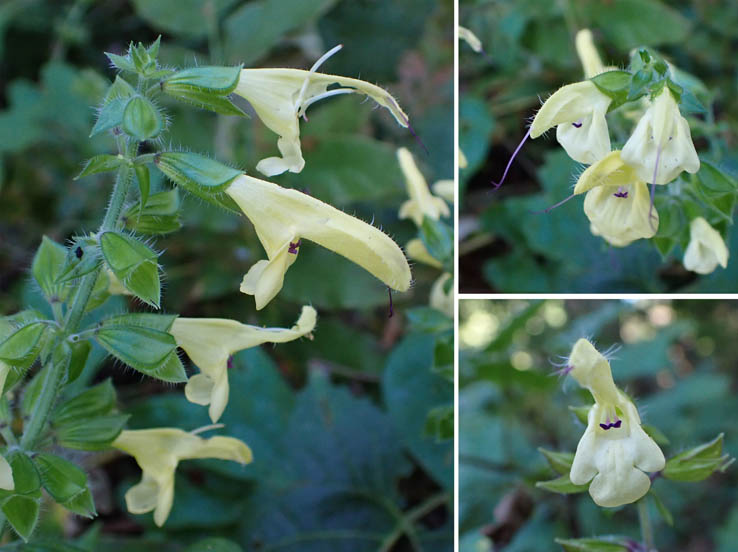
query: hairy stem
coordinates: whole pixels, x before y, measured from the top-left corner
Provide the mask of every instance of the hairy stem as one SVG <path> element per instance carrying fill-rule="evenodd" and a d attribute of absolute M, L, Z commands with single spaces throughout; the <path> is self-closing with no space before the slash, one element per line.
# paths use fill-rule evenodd
<path fill-rule="evenodd" d="M 66 362 L 52 362 L 53 354 L 45 366 L 46 373 L 43 381 L 42 388 L 30 419 L 24 430 L 21 440 L 21 447 L 27 450 L 32 449 L 45 426 L 50 412 L 55 402 L 65 374 Z M 100 228 L 99 232 L 114 230 L 120 216 L 130 184 L 132 170 L 127 164 L 123 164 L 119 169 L 104 219 Z M 84 314 L 100 270 L 99 266 L 97 269 L 82 277 L 67 315 L 63 335 L 67 335 L 76 332 Z M 133 157 L 137 151 L 139 145 L 131 140 L 125 147 L 125 155 L 129 158 Z M 57 343 L 52 349 L 56 349 Z"/>
<path fill-rule="evenodd" d="M 654 541 L 653 530 L 649 513 L 645 497 L 643 499 L 639 500 L 637 504 L 639 520 L 641 528 L 642 540 L 647 552 L 654 550 Z"/>

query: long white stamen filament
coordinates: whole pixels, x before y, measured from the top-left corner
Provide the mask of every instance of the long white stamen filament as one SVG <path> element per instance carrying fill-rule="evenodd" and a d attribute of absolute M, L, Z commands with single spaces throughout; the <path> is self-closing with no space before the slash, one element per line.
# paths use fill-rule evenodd
<path fill-rule="evenodd" d="M 310 76 L 315 73 L 320 66 L 328 59 L 343 48 L 343 44 L 339 44 L 321 56 L 313 65 L 309 71 L 308 75 L 305 79 L 295 102 L 295 109 L 299 111 L 310 79 Z M 303 113 L 304 109 L 302 109 Z"/>
<path fill-rule="evenodd" d="M 322 94 L 317 95 L 309 99 L 302 105 L 298 114 L 303 116 L 309 106 L 325 98 L 337 95 L 355 93 L 357 90 L 350 88 L 341 88 L 328 91 Z"/>
<path fill-rule="evenodd" d="M 212 424 L 200 427 L 190 432 L 191 435 L 197 435 L 203 433 L 207 431 L 218 429 L 225 427 L 226 426 L 222 423 L 215 423 L 217 424 Z"/>

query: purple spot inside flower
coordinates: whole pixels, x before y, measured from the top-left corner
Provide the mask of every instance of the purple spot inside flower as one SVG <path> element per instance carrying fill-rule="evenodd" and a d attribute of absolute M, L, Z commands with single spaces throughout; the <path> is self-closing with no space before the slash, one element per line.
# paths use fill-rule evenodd
<path fill-rule="evenodd" d="M 628 196 L 628 192 L 626 191 L 619 191 L 615 193 L 614 192 L 614 197 L 623 198 L 627 198 Z"/>
<path fill-rule="evenodd" d="M 297 242 L 290 242 L 288 250 L 289 253 L 294 254 L 296 255 L 301 244 L 301 240 L 299 238 Z"/>
<path fill-rule="evenodd" d="M 604 430 L 608 430 L 610 428 L 610 424 L 602 424 L 601 422 L 600 427 Z"/>
<path fill-rule="evenodd" d="M 229 356 L 227 362 L 227 367 L 228 369 L 232 369 L 233 365 L 233 357 L 231 356 Z"/>
<path fill-rule="evenodd" d="M 582 122 L 575 122 L 571 124 L 576 128 L 581 128 L 583 124 Z"/>
<path fill-rule="evenodd" d="M 620 428 L 621 426 L 622 421 L 620 420 L 617 421 L 617 422 L 610 424 L 610 427 L 616 428 Z"/>

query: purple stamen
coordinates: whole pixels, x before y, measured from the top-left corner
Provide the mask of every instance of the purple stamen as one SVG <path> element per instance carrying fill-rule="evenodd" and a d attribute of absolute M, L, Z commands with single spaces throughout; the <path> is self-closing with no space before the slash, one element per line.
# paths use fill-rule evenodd
<path fill-rule="evenodd" d="M 620 428 L 622 423 L 622 420 L 617 420 L 617 422 L 610 424 L 610 427 L 616 428 Z"/>
<path fill-rule="evenodd" d="M 388 288 L 389 304 L 389 313 L 388 318 L 392 318 L 394 313 L 393 310 L 393 306 L 391 289 L 388 285 L 387 290 Z"/>
<path fill-rule="evenodd" d="M 623 186 L 618 186 L 618 191 L 614 194 L 614 197 L 623 198 L 627 198 L 628 196 L 628 191 L 624 189 L 624 187 Z"/>
<path fill-rule="evenodd" d="M 430 153 L 428 149 L 418 135 L 414 130 L 414 129 L 411 124 L 410 126 L 409 118 L 405 118 L 405 123 L 413 136 L 422 148 L 425 151 L 426 155 L 430 155 Z"/>
<path fill-rule="evenodd" d="M 296 255 L 301 244 L 301 239 L 297 239 L 299 240 L 296 242 L 290 242 L 288 250 L 289 253 L 294 254 Z"/>
<path fill-rule="evenodd" d="M 232 369 L 233 367 L 233 356 L 229 356 L 227 362 L 227 367 L 228 369 Z"/>
<path fill-rule="evenodd" d="M 514 151 L 505 169 L 502 177 L 499 183 L 491 182 L 495 189 L 499 188 L 503 183 L 508 173 L 510 167 L 513 161 L 519 152 L 523 145 L 530 135 L 530 127 L 517 147 Z"/>
<path fill-rule="evenodd" d="M 600 423 L 599 426 L 604 430 L 608 430 L 610 428 L 610 424 L 606 424 Z"/>
<path fill-rule="evenodd" d="M 532 214 L 543 214 L 547 213 L 556 208 L 562 205 L 571 199 L 575 197 L 576 194 L 573 194 L 568 197 L 552 206 L 540 211 L 531 211 Z"/>
<path fill-rule="evenodd" d="M 563 366 L 557 370 L 553 371 L 551 375 L 561 376 L 565 376 L 569 374 L 574 368 L 574 367 L 570 365 L 565 365 L 567 366 Z"/>
<path fill-rule="evenodd" d="M 580 119 L 580 121 L 574 122 L 571 124 L 576 128 L 581 128 L 583 124 Z"/>

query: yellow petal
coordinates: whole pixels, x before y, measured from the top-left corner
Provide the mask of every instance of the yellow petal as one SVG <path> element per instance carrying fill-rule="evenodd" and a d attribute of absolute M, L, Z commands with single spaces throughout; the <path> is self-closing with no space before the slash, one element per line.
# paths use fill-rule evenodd
<path fill-rule="evenodd" d="M 729 252 L 726 245 L 719 232 L 710 226 L 704 218 L 698 216 L 690 224 L 690 240 L 685 253 L 683 263 L 688 270 L 701 274 L 708 274 L 714 271 L 718 266 L 727 267 Z"/>
<path fill-rule="evenodd" d="M 603 72 L 604 67 L 593 41 L 592 32 L 588 29 L 582 29 L 576 33 L 575 44 L 577 53 L 584 70 L 585 78 L 589 79 Z"/>
<path fill-rule="evenodd" d="M 303 115 L 308 106 L 320 99 L 341 93 L 359 93 L 369 96 L 380 105 L 387 108 L 401 126 L 408 127 L 408 118 L 397 102 L 386 90 L 367 82 L 356 79 L 296 69 L 244 69 L 241 73 L 239 82 L 234 92 L 249 101 L 259 117 L 266 126 L 280 136 L 278 147 L 282 157 L 274 157 L 263 160 L 257 165 L 257 169 L 268 177 L 287 171 L 299 173 L 304 166 L 299 139 L 299 116 Z M 339 89 L 328 91 L 328 87 L 335 84 L 340 85 Z"/>
<path fill-rule="evenodd" d="M 290 238 L 279 248 L 274 256 L 270 256 L 269 260 L 261 260 L 251 267 L 242 280 L 240 291 L 245 294 L 254 296 L 257 310 L 263 309 L 279 292 L 283 288 L 284 279 L 287 269 L 297 260 L 297 253 L 290 252 L 290 244 L 297 243 L 298 238 Z M 266 248 L 268 255 L 270 250 Z"/>
<path fill-rule="evenodd" d="M 429 305 L 433 308 L 442 312 L 453 319 L 454 313 L 454 294 L 453 285 L 448 292 L 443 291 L 446 283 L 452 276 L 448 273 L 444 273 L 432 284 L 429 300 Z"/>
<path fill-rule="evenodd" d="M 283 343 L 303 337 L 314 330 L 318 314 L 312 306 L 304 306 L 297 322 L 292 328 L 267 328 L 242 324 L 234 320 L 202 318 L 177 318 L 173 324 L 170 332 L 174 337 L 179 347 L 185 350 L 190 358 L 202 373 L 191 377 L 185 387 L 186 398 L 192 402 L 204 405 L 211 404 L 210 415 L 213 422 L 217 421 L 225 408 L 229 395 L 227 374 L 228 358 L 239 351 L 266 343 Z"/>
<path fill-rule="evenodd" d="M 359 265 L 395 290 L 405 291 L 410 287 L 411 275 L 409 266 L 402 251 L 392 239 L 378 229 L 315 198 L 292 189 L 283 188 L 275 184 L 245 175 L 241 175 L 235 179 L 226 192 L 232 197 L 253 224 L 270 260 L 276 256 L 279 251 L 292 236 L 312 241 L 343 256 Z"/>
<path fill-rule="evenodd" d="M 626 186 L 631 184 L 637 180 L 635 170 L 624 162 L 621 157 L 619 150 L 614 150 L 598 161 L 586 169 L 579 177 L 574 190 L 574 194 L 580 194 L 599 186 L 607 186 L 611 187 Z"/>
<path fill-rule="evenodd" d="M 649 191 L 645 183 L 637 181 L 633 184 L 619 187 L 601 186 L 588 191 L 584 203 L 584 211 L 591 223 L 593 234 L 601 236 L 614 246 L 623 247 L 638 239 L 652 237 L 656 234 L 659 224 L 659 216 L 655 207 L 651 208 Z"/>
<path fill-rule="evenodd" d="M 410 199 L 402 204 L 399 214 L 399 218 L 411 218 L 417 226 L 421 226 L 424 217 L 426 216 L 434 220 L 439 220 L 441 216 L 450 216 L 450 211 L 445 201 L 431 194 L 426 181 L 416 164 L 411 153 L 405 148 L 398 148 L 397 153 L 398 160 L 405 179 L 407 192 Z"/>
<path fill-rule="evenodd" d="M 454 180 L 448 179 L 444 179 L 436 182 L 431 186 L 433 193 L 443 198 L 448 202 L 453 204 L 455 201 L 455 184 Z"/>
<path fill-rule="evenodd" d="M 559 89 L 547 99 L 537 113 L 531 126 L 530 138 L 536 138 L 549 129 L 563 123 L 572 124 L 590 115 L 595 111 L 602 114 L 603 118 L 611 101 L 609 97 L 601 92 L 592 82 L 588 80 L 567 85 Z"/>

